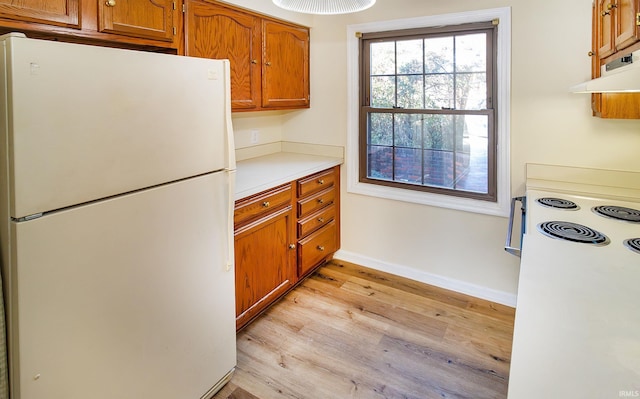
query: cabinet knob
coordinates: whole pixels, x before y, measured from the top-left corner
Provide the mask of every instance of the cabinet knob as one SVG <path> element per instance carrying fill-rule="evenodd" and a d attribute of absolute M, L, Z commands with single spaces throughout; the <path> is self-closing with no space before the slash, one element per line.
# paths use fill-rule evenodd
<path fill-rule="evenodd" d="M 323 204 L 324 202 L 325 201 L 321 198 L 320 198 L 316 201 L 320 204 Z"/>
<path fill-rule="evenodd" d="M 316 248 L 320 251 L 324 251 L 325 247 L 324 249 L 324 246 L 318 245 Z"/>
<path fill-rule="evenodd" d="M 324 180 L 323 179 L 319 179 L 317 183 L 320 185 L 323 185 L 324 184 Z"/>
<path fill-rule="evenodd" d="M 252 59 L 254 60 L 251 60 L 251 64 L 257 64 L 257 60 L 256 59 Z"/>
<path fill-rule="evenodd" d="M 589 57 L 591 57 L 595 55 L 595 52 L 593 51 L 589 51 L 588 54 Z"/>
<path fill-rule="evenodd" d="M 611 4 L 611 3 L 607 5 L 607 10 L 610 10 L 614 8 L 617 8 L 617 4 Z"/>
<path fill-rule="evenodd" d="M 603 17 L 607 15 L 610 15 L 610 11 L 603 11 L 601 14 Z"/>
<path fill-rule="evenodd" d="M 266 62 L 265 63 L 266 66 L 271 66 L 271 62 L 268 61 Z"/>
<path fill-rule="evenodd" d="M 296 247 L 296 245 L 294 244 L 289 244 L 289 249 L 295 249 Z"/>
<path fill-rule="evenodd" d="M 105 3 L 106 6 L 110 7 L 114 7 L 116 4 L 116 0 L 107 0 Z"/>
<path fill-rule="evenodd" d="M 270 205 L 271 204 L 267 201 L 264 201 L 266 202 L 262 202 L 264 203 L 262 204 L 264 208 L 268 208 Z"/>
<path fill-rule="evenodd" d="M 320 223 L 323 223 L 325 219 L 322 217 L 320 217 L 316 220 Z"/>

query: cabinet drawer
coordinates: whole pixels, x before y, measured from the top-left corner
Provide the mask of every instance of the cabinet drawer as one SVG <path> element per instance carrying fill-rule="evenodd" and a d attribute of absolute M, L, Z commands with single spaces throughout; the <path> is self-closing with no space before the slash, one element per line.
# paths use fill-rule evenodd
<path fill-rule="evenodd" d="M 315 194 L 309 197 L 305 198 L 299 200 L 297 204 L 298 217 L 303 217 L 309 214 L 327 206 L 334 203 L 335 199 L 335 189 L 336 188 L 332 187 L 328 189 Z"/>
<path fill-rule="evenodd" d="M 236 228 L 246 222 L 257 219 L 283 207 L 291 204 L 292 196 L 292 188 L 290 183 L 276 188 L 236 202 L 234 213 L 234 225 Z"/>
<path fill-rule="evenodd" d="M 335 185 L 336 179 L 336 175 L 334 169 L 330 169 L 305 178 L 298 181 L 297 187 L 297 191 L 298 197 L 303 197 L 315 192 L 326 188 Z"/>
<path fill-rule="evenodd" d="M 302 238 L 303 237 L 331 221 L 335 219 L 336 213 L 336 209 L 335 205 L 331 204 L 331 205 L 298 221 L 298 237 Z"/>
<path fill-rule="evenodd" d="M 298 251 L 298 276 L 300 277 L 309 272 L 315 266 L 331 255 L 337 250 L 336 239 L 336 224 L 334 220 L 316 232 L 299 242 Z"/>

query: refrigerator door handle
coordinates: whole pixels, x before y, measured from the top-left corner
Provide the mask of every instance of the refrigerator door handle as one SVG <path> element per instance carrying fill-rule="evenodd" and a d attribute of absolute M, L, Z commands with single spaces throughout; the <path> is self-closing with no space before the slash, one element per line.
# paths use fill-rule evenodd
<path fill-rule="evenodd" d="M 222 60 L 224 70 L 225 92 L 227 99 L 225 102 L 225 117 L 224 126 L 227 149 L 227 169 L 232 170 L 236 170 L 235 144 L 234 137 L 234 133 L 232 121 L 231 104 L 231 92 L 230 69 L 230 61 L 225 59 L 226 60 Z M 232 189 L 232 195 L 234 192 Z"/>
<path fill-rule="evenodd" d="M 234 170 L 227 171 L 228 181 L 228 189 L 229 187 L 228 196 L 228 224 L 227 228 L 228 234 L 227 233 L 228 241 L 228 256 L 226 264 L 226 270 L 227 272 L 232 270 L 234 265 L 235 258 L 234 243 L 234 221 L 235 197 L 235 177 L 236 171 Z"/>

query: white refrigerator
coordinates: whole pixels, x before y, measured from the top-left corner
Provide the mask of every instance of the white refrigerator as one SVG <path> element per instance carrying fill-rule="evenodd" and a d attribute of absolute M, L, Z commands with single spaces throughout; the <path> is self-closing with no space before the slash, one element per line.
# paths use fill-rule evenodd
<path fill-rule="evenodd" d="M 1 36 L 1 108 L 0 216 L 3 292 L 6 317 L 10 395 L 11 399 L 197 399 L 210 397 L 229 380 L 236 364 L 232 219 L 235 160 L 230 105 L 229 63 L 225 60 L 213 60 L 30 39 L 18 33 Z"/>

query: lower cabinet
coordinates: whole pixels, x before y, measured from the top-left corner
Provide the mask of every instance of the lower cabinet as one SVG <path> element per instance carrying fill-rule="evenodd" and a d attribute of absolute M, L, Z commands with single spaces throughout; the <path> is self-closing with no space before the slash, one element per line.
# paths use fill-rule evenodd
<path fill-rule="evenodd" d="M 239 331 L 274 302 L 332 256 L 339 247 L 339 166 L 332 168 L 237 201 L 235 205 L 234 223 L 236 296 L 236 326 Z"/>

